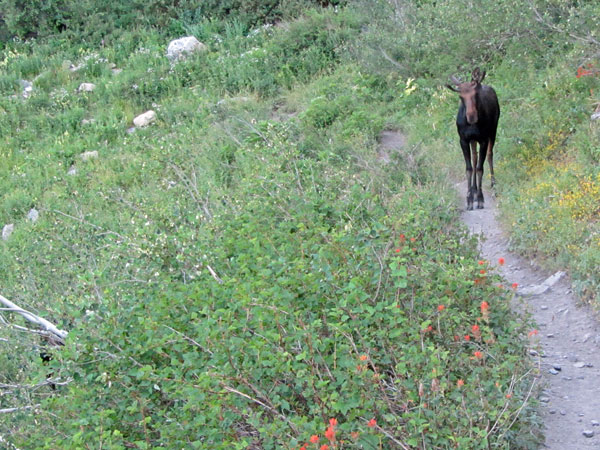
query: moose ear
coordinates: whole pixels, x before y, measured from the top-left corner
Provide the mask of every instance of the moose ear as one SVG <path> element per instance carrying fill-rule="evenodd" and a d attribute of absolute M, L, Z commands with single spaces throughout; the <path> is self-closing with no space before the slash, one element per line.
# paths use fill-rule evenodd
<path fill-rule="evenodd" d="M 455 92 L 459 92 L 460 91 L 453 86 L 449 84 L 444 85 L 449 89 Z"/>
<path fill-rule="evenodd" d="M 486 73 L 484 70 L 482 73 L 478 66 L 477 68 L 474 69 L 472 73 L 472 81 L 477 83 L 480 84 L 483 80 L 485 77 Z"/>

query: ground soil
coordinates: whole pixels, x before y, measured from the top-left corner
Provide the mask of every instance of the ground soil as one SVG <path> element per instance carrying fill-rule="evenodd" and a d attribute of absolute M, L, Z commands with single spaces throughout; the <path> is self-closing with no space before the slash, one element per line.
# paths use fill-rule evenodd
<path fill-rule="evenodd" d="M 485 208 L 466 211 L 466 182 L 457 184 L 456 188 L 464 205 L 461 217 L 471 233 L 480 236 L 480 257 L 490 262 L 506 280 L 507 286 L 518 283 L 517 293 L 523 301 L 516 303 L 518 309 L 525 308 L 532 316 L 539 334 L 532 336 L 532 346 L 529 355 L 539 372 L 539 384 L 541 388 L 537 394 L 540 404 L 540 412 L 545 443 L 540 447 L 556 450 L 600 449 L 600 324 L 595 314 L 589 307 L 579 304 L 572 291 L 570 282 L 566 274 L 546 272 L 532 261 L 510 252 L 508 235 L 501 227 L 495 200 L 489 189 L 489 178 L 485 178 L 484 189 L 486 197 Z M 405 136 L 394 130 L 382 132 L 377 158 L 384 164 L 390 163 L 392 154 L 398 152 L 405 158 Z M 505 264 L 501 266 L 497 262 L 500 257 L 504 258 Z M 457 149 L 457 161 L 460 156 Z"/>

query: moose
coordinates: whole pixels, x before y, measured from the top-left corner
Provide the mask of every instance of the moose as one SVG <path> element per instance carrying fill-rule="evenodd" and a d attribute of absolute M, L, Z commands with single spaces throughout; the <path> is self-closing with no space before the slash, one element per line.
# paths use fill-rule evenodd
<path fill-rule="evenodd" d="M 467 210 L 473 210 L 474 195 L 477 195 L 477 208 L 481 210 L 484 206 L 484 199 L 482 187 L 483 169 L 485 160 L 487 155 L 490 171 L 492 189 L 495 185 L 493 165 L 493 149 L 495 142 L 498 122 L 500 115 L 500 109 L 496 93 L 492 87 L 481 84 L 486 74 L 476 67 L 472 73 L 471 82 L 462 82 L 453 76 L 449 77 L 455 86 L 449 84 L 445 86 L 460 95 L 460 103 L 456 121 L 461 146 L 466 164 L 467 190 Z M 479 142 L 479 156 L 476 148 Z"/>

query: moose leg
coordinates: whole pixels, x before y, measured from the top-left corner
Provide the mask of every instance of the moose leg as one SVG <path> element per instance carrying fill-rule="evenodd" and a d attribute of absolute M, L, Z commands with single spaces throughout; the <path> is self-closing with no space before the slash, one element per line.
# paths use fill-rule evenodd
<path fill-rule="evenodd" d="M 473 169 L 471 161 L 471 156 L 468 142 L 461 139 L 460 143 L 465 161 L 466 165 L 467 191 L 467 210 L 473 210 Z"/>
<path fill-rule="evenodd" d="M 495 140 L 491 139 L 488 142 L 487 151 L 487 155 L 489 166 L 491 178 L 491 187 L 494 188 L 495 186 L 495 181 L 493 165 L 493 151 L 494 141 Z"/>
<path fill-rule="evenodd" d="M 475 197 L 479 191 L 477 182 L 478 178 L 477 176 L 478 174 L 479 161 L 477 149 L 477 141 L 471 141 L 470 145 L 471 149 L 471 157 L 474 171 L 472 177 L 472 196 Z"/>
<path fill-rule="evenodd" d="M 483 209 L 484 205 L 484 198 L 482 186 L 483 172 L 484 163 L 486 158 L 486 154 L 488 149 L 488 143 L 484 141 L 485 142 L 480 142 L 479 160 L 477 161 L 476 168 L 476 177 L 477 195 L 478 209 Z M 473 152 L 476 154 L 476 151 Z"/>

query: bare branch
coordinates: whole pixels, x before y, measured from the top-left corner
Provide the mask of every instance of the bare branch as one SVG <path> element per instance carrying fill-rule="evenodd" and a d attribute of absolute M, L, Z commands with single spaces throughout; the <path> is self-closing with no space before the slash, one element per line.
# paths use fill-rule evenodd
<path fill-rule="evenodd" d="M 0 414 L 7 414 L 20 411 L 38 408 L 41 405 L 37 404 L 39 405 L 31 405 L 20 407 L 16 407 L 10 408 L 0 409 Z"/>
<path fill-rule="evenodd" d="M 219 284 L 223 284 L 223 281 L 211 267 L 210 265 L 205 265 L 212 276 Z"/>
<path fill-rule="evenodd" d="M 379 49 L 384 58 L 393 65 L 400 69 L 405 69 L 405 67 L 399 63 L 394 59 L 387 54 L 387 53 L 383 48 L 379 47 Z"/>
<path fill-rule="evenodd" d="M 62 345 L 68 334 L 68 332 L 57 328 L 55 325 L 45 319 L 38 316 L 32 313 L 21 308 L 1 295 L 0 296 L 0 302 L 9 308 L 14 312 L 18 313 L 28 321 L 37 325 L 41 327 L 46 331 L 52 334 L 56 339 L 57 337 L 59 341 Z"/>
<path fill-rule="evenodd" d="M 203 350 L 203 351 L 212 355 L 213 355 L 213 352 L 209 349 L 203 346 L 193 339 L 177 330 L 167 325 L 162 325 L 166 328 L 174 332 L 180 336 L 185 340 L 198 347 Z"/>

